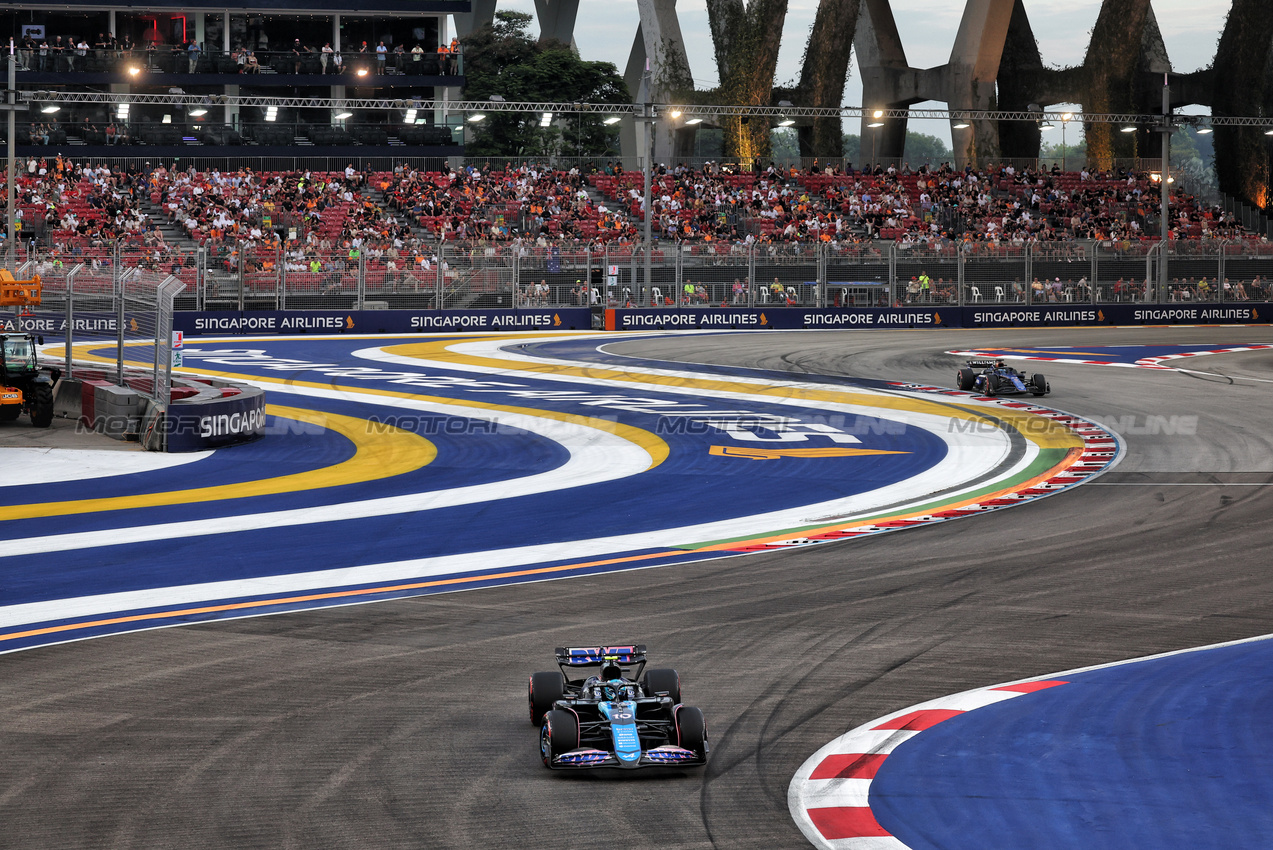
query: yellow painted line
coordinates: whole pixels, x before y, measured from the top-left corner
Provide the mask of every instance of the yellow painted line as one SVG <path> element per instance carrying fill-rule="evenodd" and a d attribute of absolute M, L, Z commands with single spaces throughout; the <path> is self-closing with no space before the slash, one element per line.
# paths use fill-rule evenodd
<path fill-rule="evenodd" d="M 699 547 L 691 547 L 691 551 L 735 551 L 760 545 L 790 540 L 795 536 L 808 537 L 849 530 L 860 527 L 876 525 L 881 522 L 890 522 L 927 516 L 935 512 L 930 510 L 891 515 L 884 519 L 878 518 L 805 529 L 795 534 L 789 531 L 781 534 L 722 543 Z M 1053 478 L 1076 463 L 1082 455 L 1082 449 L 1074 449 L 1068 452 L 1064 460 L 1039 475 L 1006 489 L 941 505 L 937 512 L 944 512 L 975 504 L 979 504 L 1032 488 Z"/>
<path fill-rule="evenodd" d="M 883 450 L 839 448 L 781 449 L 774 449 L 733 446 L 711 446 L 708 453 L 714 456 L 744 458 L 755 460 L 763 460 L 778 459 L 784 457 L 807 458 L 854 457 L 859 456 L 905 454 L 910 454 L 910 452 Z"/>
<path fill-rule="evenodd" d="M 673 555 L 684 555 L 685 550 L 668 550 L 659 552 L 579 563 L 512 571 L 480 576 L 470 576 L 333 592 L 293 596 L 134 615 L 130 615 L 0 634 L 0 642 L 91 628 L 231 611 L 243 611 L 281 605 L 354 598 L 373 595 L 539 575 L 544 575 L 599 566 L 641 561 Z"/>
<path fill-rule="evenodd" d="M 299 381 L 291 378 L 276 378 L 269 376 L 216 371 L 189 368 L 176 371 L 234 380 L 327 390 L 335 389 L 350 394 L 407 399 L 454 407 L 465 407 L 516 414 L 575 424 L 613 434 L 643 448 L 653 459 L 647 470 L 662 464 L 671 452 L 666 442 L 651 432 L 611 420 L 577 415 L 548 410 L 497 404 L 474 400 L 426 395 L 342 384 Z M 113 364 L 116 360 L 79 351 L 79 346 L 75 345 L 77 359 Z M 90 347 L 101 348 L 101 343 L 93 343 Z M 541 335 L 526 335 L 531 338 Z"/>
<path fill-rule="evenodd" d="M 414 471 L 432 462 L 437 456 L 436 445 L 411 431 L 378 424 L 373 429 L 367 420 L 299 408 L 267 405 L 266 410 L 270 415 L 327 428 L 349 439 L 356 446 L 354 455 L 341 463 L 299 473 L 236 483 L 148 494 L 0 507 L 0 521 L 14 520 L 226 500 L 319 489 L 386 478 Z"/>
<path fill-rule="evenodd" d="M 983 414 L 947 403 L 859 392 L 764 386 L 729 380 L 690 378 L 639 373 L 635 374 L 598 367 L 579 367 L 521 362 L 481 357 L 454 352 L 447 347 L 456 342 L 452 339 L 385 347 L 386 352 L 417 359 L 477 366 L 504 373 L 514 372 L 540 375 L 549 378 L 558 375 L 631 383 L 681 387 L 808 401 L 822 401 L 860 405 L 889 410 L 899 410 L 974 421 L 989 421 L 993 418 L 1006 422 L 1042 448 L 1073 448 L 1082 446 L 1082 440 L 1068 428 L 1036 414 L 1008 409 L 995 409 L 992 414 Z"/>

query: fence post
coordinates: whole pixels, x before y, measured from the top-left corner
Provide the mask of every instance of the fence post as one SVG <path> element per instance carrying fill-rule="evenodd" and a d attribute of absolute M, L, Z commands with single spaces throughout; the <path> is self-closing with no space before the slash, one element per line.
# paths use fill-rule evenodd
<path fill-rule="evenodd" d="M 517 303 L 517 294 L 520 290 L 520 277 L 521 255 L 520 248 L 510 248 L 512 255 L 512 268 L 511 273 L 513 296 L 512 303 L 512 307 L 516 309 Z"/>
<path fill-rule="evenodd" d="M 67 276 L 67 286 L 65 308 L 65 317 L 66 329 L 64 339 L 65 356 L 64 369 L 65 376 L 69 381 L 73 376 L 73 364 L 72 349 L 74 342 L 74 279 L 77 275 L 78 270 Z"/>
<path fill-rule="evenodd" d="M 437 260 L 435 267 L 435 309 L 443 309 L 444 305 L 444 289 L 443 266 L 445 259 L 445 240 L 441 235 L 439 238 Z"/>
<path fill-rule="evenodd" d="M 1089 287 L 1089 295 L 1090 303 L 1094 305 L 1098 303 L 1099 246 L 1099 242 L 1094 241 L 1092 244 L 1091 266 L 1090 271 L 1091 275 Z"/>
<path fill-rule="evenodd" d="M 1156 277 L 1153 273 L 1155 252 L 1161 247 L 1160 244 L 1151 247 L 1146 253 L 1145 268 L 1145 290 L 1141 300 L 1149 301 L 1153 301 L 1152 295 L 1153 295 Z"/>
<path fill-rule="evenodd" d="M 749 245 L 747 255 L 748 259 L 747 276 L 747 306 L 753 309 L 756 305 L 755 279 L 756 265 L 756 247 L 754 243 Z"/>
<path fill-rule="evenodd" d="M 890 293 L 897 291 L 898 282 L 897 281 L 897 258 L 896 254 L 897 244 L 894 242 L 889 244 L 888 253 L 888 261 L 889 289 Z"/>
<path fill-rule="evenodd" d="M 815 306 L 819 308 L 827 307 L 828 284 L 826 247 L 825 243 L 817 242 L 815 246 L 816 291 L 815 296 Z"/>
<path fill-rule="evenodd" d="M 1034 280 L 1033 269 L 1033 250 L 1031 244 L 1026 243 L 1024 247 L 1024 283 L 1025 291 L 1024 300 L 1027 306 L 1033 305 L 1034 294 L 1033 285 Z"/>
<path fill-rule="evenodd" d="M 1228 242 L 1222 241 L 1220 247 L 1217 263 L 1217 287 L 1220 294 L 1220 299 L 1223 303 L 1225 299 L 1225 289 L 1224 285 L 1225 277 L 1225 259 L 1227 246 Z"/>
<path fill-rule="evenodd" d="M 356 275 L 356 288 L 355 309 L 365 309 L 366 287 L 365 273 L 366 271 L 366 253 L 360 248 L 358 252 Z"/>
<path fill-rule="evenodd" d="M 125 276 L 117 272 L 116 294 L 117 302 L 117 353 L 116 385 L 123 386 L 124 360 L 125 298 L 124 294 L 125 284 Z M 118 249 L 115 256 L 118 257 Z"/>
<path fill-rule="evenodd" d="M 966 288 L 966 255 L 963 247 L 957 244 L 956 247 L 956 264 L 957 268 L 956 279 L 957 301 L 958 306 L 962 307 L 967 305 Z"/>
<path fill-rule="evenodd" d="M 237 309 L 242 312 L 245 308 L 245 276 L 246 258 L 243 250 L 243 246 L 242 242 L 236 240 L 236 245 L 235 249 L 238 258 L 237 267 Z"/>
<path fill-rule="evenodd" d="M 673 250 L 675 254 L 674 267 L 674 272 L 676 297 L 675 302 L 678 307 L 686 307 L 690 306 L 688 300 L 684 296 L 684 245 L 678 242 L 673 244 Z"/>
<path fill-rule="evenodd" d="M 196 310 L 203 311 L 206 307 L 207 261 L 207 247 L 200 245 L 196 252 Z"/>

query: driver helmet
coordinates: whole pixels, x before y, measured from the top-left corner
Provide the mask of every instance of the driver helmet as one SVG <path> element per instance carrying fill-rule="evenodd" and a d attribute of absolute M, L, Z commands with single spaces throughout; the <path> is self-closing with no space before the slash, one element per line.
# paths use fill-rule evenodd
<path fill-rule="evenodd" d="M 995 368 L 1006 368 L 1006 361 L 1002 359 L 997 359 L 995 362 Z"/>

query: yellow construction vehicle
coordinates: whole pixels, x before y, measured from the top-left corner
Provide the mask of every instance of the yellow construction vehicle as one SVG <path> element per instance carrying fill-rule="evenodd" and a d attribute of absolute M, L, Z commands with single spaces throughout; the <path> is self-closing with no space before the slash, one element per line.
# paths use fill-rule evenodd
<path fill-rule="evenodd" d="M 0 307 L 7 306 L 29 307 L 41 305 L 42 285 L 39 275 L 35 275 L 31 280 L 16 280 L 8 270 L 0 269 Z"/>
<path fill-rule="evenodd" d="M 38 427 L 49 427 L 53 418 L 53 389 L 61 370 L 40 367 L 37 356 L 37 342 L 42 341 L 31 334 L 9 333 L 0 335 L 0 422 L 14 421 L 25 411 L 30 417 L 32 424 Z M 29 280 L 15 280 L 9 271 L 0 269 L 0 306 L 32 307 L 40 305 L 42 290 L 39 275 Z"/>

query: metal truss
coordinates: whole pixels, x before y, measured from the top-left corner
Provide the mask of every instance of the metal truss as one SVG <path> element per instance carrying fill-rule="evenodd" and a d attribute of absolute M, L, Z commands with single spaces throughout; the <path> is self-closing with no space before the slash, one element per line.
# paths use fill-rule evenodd
<path fill-rule="evenodd" d="M 1109 123 L 1148 129 L 1163 127 L 1162 114 L 1057 112 L 1053 111 L 959 110 L 887 108 L 881 110 L 858 106 L 831 108 L 783 106 L 643 104 L 484 100 L 443 100 L 416 98 L 338 98 L 237 95 L 203 95 L 178 92 L 156 94 L 50 90 L 19 91 L 20 102 L 134 104 L 150 104 L 198 107 L 217 105 L 364 110 L 417 109 L 464 113 L 516 113 L 599 114 L 648 120 L 709 119 L 737 116 L 783 119 L 819 118 L 932 119 L 958 121 L 1003 121 L 1069 123 Z M 1273 117 L 1190 116 L 1168 115 L 1173 126 L 1196 124 L 1216 126 L 1273 127 Z"/>

